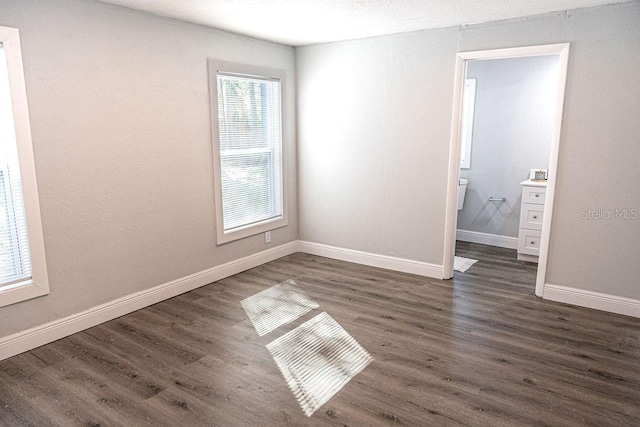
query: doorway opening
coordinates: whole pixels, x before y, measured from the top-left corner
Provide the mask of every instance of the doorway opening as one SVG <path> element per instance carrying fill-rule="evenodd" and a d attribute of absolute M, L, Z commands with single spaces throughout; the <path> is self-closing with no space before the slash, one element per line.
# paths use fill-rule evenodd
<path fill-rule="evenodd" d="M 535 294 L 543 298 L 546 276 L 563 108 L 569 49 L 569 43 L 560 44 L 467 52 L 457 54 L 454 91 L 445 228 L 444 275 L 446 279 L 453 277 L 456 236 L 468 242 L 478 242 L 517 249 L 517 259 L 537 263 Z M 514 86 L 518 86 L 515 93 L 529 91 L 539 105 L 518 105 L 520 101 L 517 96 L 508 99 L 508 93 L 514 94 Z M 538 69 L 534 85 L 514 76 L 517 69 Z M 473 139 L 491 145 L 493 153 L 483 152 L 474 160 Z M 535 142 L 530 142 L 529 152 L 509 154 L 520 145 L 537 139 L 545 142 L 536 149 Z M 458 220 L 467 229 L 480 226 L 479 231 L 458 230 Z M 505 91 L 501 93 L 501 86 L 491 85 L 502 75 L 504 80 L 501 84 Z M 458 216 L 463 203 L 468 203 L 467 213 Z M 482 178 L 487 183 L 480 192 L 476 185 Z M 462 186 L 472 188 L 470 193 L 460 195 Z M 510 157 L 518 160 L 504 168 L 506 159 Z M 493 102 L 505 111 L 500 113 L 499 108 L 487 108 Z M 532 120 L 537 121 L 531 129 L 523 132 Z M 546 115 L 540 113 L 540 107 L 547 110 Z M 463 252 L 470 249 L 466 243 Z M 496 127 L 504 131 L 495 133 Z M 534 115 L 527 116 L 527 109 Z"/>

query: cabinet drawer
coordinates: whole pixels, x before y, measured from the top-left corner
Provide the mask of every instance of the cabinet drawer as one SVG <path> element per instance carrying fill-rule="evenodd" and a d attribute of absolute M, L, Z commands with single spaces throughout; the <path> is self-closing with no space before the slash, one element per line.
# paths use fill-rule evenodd
<path fill-rule="evenodd" d="M 545 200 L 546 187 L 542 187 L 524 186 L 523 189 L 522 199 L 522 203 L 527 203 L 543 205 Z"/>
<path fill-rule="evenodd" d="M 540 247 L 541 231 L 537 230 L 522 229 L 521 227 L 520 231 L 518 245 L 518 253 L 538 256 Z"/>
<path fill-rule="evenodd" d="M 542 230 L 542 222 L 544 210 L 544 205 L 525 203 L 521 204 L 520 223 L 520 228 L 523 228 L 537 230 Z"/>

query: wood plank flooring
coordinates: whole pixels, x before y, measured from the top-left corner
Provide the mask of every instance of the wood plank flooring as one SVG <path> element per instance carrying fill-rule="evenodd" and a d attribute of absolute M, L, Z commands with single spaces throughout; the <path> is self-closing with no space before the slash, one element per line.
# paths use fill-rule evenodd
<path fill-rule="evenodd" d="M 536 265 L 515 261 L 515 251 L 459 242 L 458 255 L 481 260 L 463 274 L 456 273 L 453 280 L 441 281 L 302 254 L 294 254 L 117 319 L 15 357 L 0 362 L 0 426 L 147 426 L 286 426 L 363 426 L 386 425 L 429 426 L 456 425 L 483 426 L 636 426 L 640 425 L 640 320 L 541 300 L 533 295 Z M 374 361 L 310 418 L 305 417 L 264 345 L 323 311 L 330 313 L 373 357 Z M 242 299 L 288 279 L 294 279 L 321 307 L 270 334 L 259 338 L 238 302 Z"/>

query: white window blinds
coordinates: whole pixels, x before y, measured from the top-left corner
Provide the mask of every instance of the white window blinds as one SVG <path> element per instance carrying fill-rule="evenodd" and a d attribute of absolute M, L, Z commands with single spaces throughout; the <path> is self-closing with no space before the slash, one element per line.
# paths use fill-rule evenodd
<path fill-rule="evenodd" d="M 28 241 L 26 219 L 18 159 L 17 145 L 5 49 L 0 44 L 0 291 L 31 283 L 32 271 Z"/>
<path fill-rule="evenodd" d="M 265 79 L 229 74 L 217 73 L 217 84 L 218 118 L 223 225 L 225 233 L 265 222 L 282 218 L 283 214 L 281 88 L 279 80 Z"/>

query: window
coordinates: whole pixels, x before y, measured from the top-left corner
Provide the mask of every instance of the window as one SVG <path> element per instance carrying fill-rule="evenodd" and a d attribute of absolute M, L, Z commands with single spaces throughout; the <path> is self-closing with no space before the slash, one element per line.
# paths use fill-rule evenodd
<path fill-rule="evenodd" d="M 282 95 L 284 83 L 284 72 L 210 60 L 210 90 L 211 94 L 217 230 L 217 240 L 220 244 L 287 225 L 285 204 L 283 159 L 282 116 Z"/>
<path fill-rule="evenodd" d="M 49 293 L 45 260 L 31 139 L 30 128 L 18 30 L 13 28 L 0 27 L 0 307 Z"/>
<path fill-rule="evenodd" d="M 471 155 L 471 150 L 473 130 L 475 104 L 476 90 L 476 79 L 465 79 L 465 84 L 463 92 L 462 115 L 461 127 L 460 168 L 465 169 L 470 169 Z"/>

